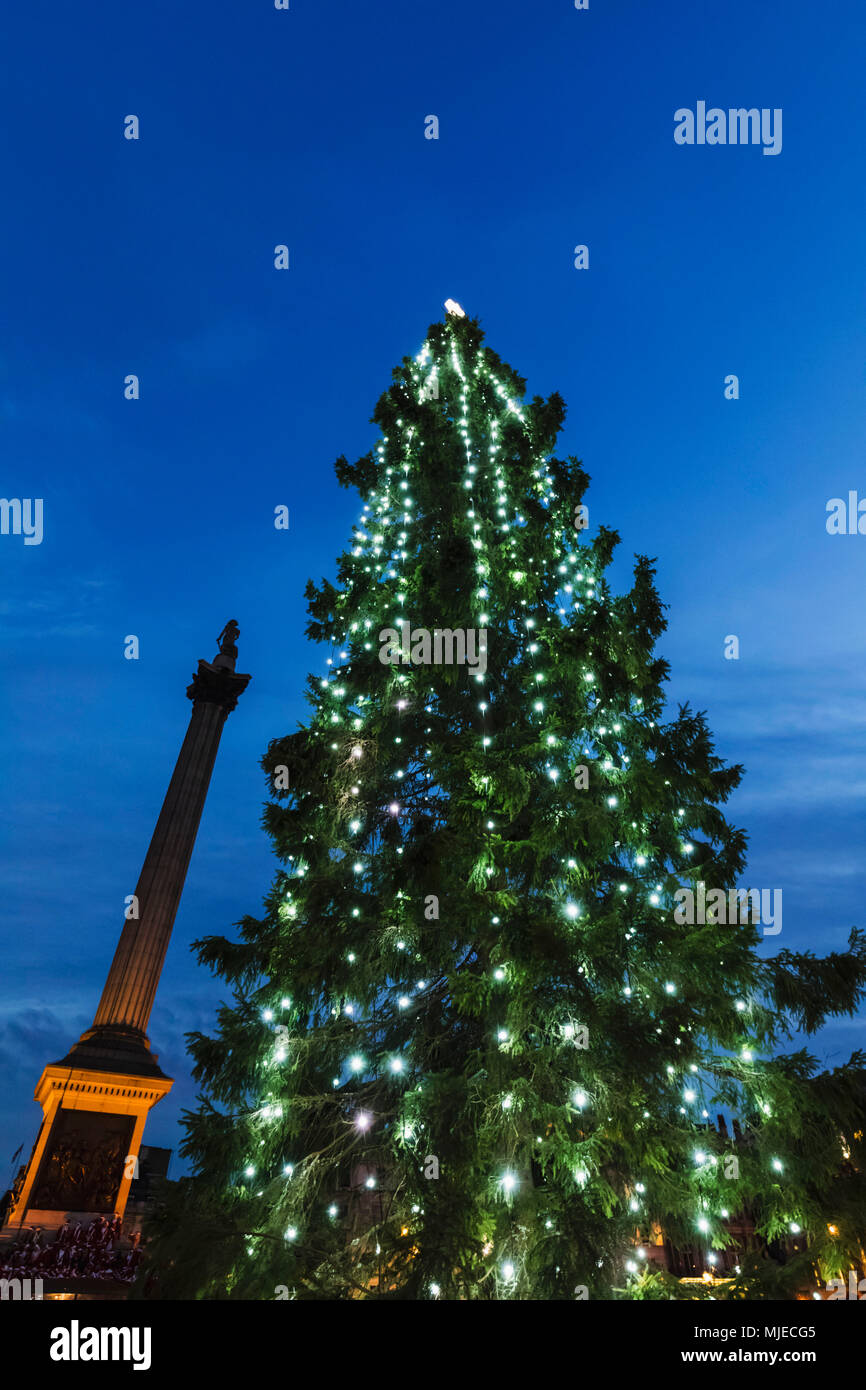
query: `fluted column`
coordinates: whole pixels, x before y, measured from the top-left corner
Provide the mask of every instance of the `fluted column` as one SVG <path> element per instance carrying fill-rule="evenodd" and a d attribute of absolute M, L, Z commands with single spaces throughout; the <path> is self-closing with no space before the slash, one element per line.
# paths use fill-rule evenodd
<path fill-rule="evenodd" d="M 237 623 L 231 619 L 217 640 L 221 647 L 212 664 L 201 660 L 186 693 L 193 703 L 190 721 L 136 887 L 138 917 L 126 918 L 93 1024 L 62 1059 L 45 1067 L 34 1096 L 43 1109 L 43 1124 L 21 1182 L 9 1223 L 18 1229 L 28 1216 L 44 1227 L 59 1226 L 77 1200 L 79 1216 L 113 1212 L 123 1216 L 131 1183 L 130 1160 L 137 1159 L 147 1113 L 173 1086 L 150 1049 L 146 1031 L 208 789 L 225 720 L 252 677 L 235 673 Z M 75 1136 L 75 1162 L 70 1169 L 69 1135 Z"/>
<path fill-rule="evenodd" d="M 225 720 L 251 678 L 221 666 L 201 661 L 186 694 L 193 702 L 192 715 L 135 891 L 139 916 L 125 921 L 90 1034 L 96 1031 L 145 1037 L 147 1026 L 192 853 Z"/>

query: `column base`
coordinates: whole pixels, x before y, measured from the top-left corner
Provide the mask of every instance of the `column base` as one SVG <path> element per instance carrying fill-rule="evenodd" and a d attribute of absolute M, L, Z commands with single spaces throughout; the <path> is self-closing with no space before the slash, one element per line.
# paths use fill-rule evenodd
<path fill-rule="evenodd" d="M 61 1225 L 67 1217 L 123 1215 L 131 1183 L 137 1172 L 138 1155 L 148 1111 L 168 1093 L 174 1082 L 161 1071 L 144 1038 L 107 1037 L 108 1029 L 89 1029 L 62 1062 L 46 1066 L 34 1095 L 43 1110 L 43 1123 L 5 1229 L 34 1225 L 52 1228 Z"/>

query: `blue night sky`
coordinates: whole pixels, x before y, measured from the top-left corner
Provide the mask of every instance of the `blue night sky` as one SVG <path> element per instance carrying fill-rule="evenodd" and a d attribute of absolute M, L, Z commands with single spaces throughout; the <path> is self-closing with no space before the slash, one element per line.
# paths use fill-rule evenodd
<path fill-rule="evenodd" d="M 0 978 L 0 1189 L 19 1143 L 27 1154 L 39 1127 L 33 1085 L 90 1023 L 190 712 L 184 687 L 230 615 L 241 623 L 239 669 L 254 674 L 223 741 L 151 1023 L 151 1043 L 176 1087 L 149 1119 L 144 1142 L 178 1147 L 180 1110 L 195 1099 L 182 1034 L 211 1025 L 223 987 L 194 962 L 189 942 L 258 910 L 276 864 L 259 823 L 266 782 L 257 762 L 268 742 L 305 719 L 304 676 L 325 660 L 304 638 L 306 578 L 332 574 L 360 505 L 334 481 L 333 458 L 366 453 L 377 437 L 368 418 L 397 361 L 418 349 L 449 295 L 481 318 L 490 345 L 542 395 L 559 390 L 570 408 L 559 452 L 578 454 L 592 477 L 589 514 L 622 534 L 613 579 L 625 584 L 633 551 L 654 554 L 671 624 L 659 647 L 672 664 L 671 698 L 706 709 L 722 755 L 748 768 L 729 815 L 751 833 L 748 883 L 784 890 L 784 929 L 761 948 L 842 949 L 862 910 L 866 784 L 866 537 L 827 535 L 826 501 L 865 486 L 866 379 L 862 61 L 866 19 L 858 0 L 665 4 L 596 0 L 582 13 L 568 0 L 441 0 L 435 5 L 294 0 L 286 13 L 263 1 L 119 5 L 105 1 L 7 12 L 1 130 L 5 215 L 0 223 L 4 329 L 0 353 L 3 496 L 45 499 L 43 544 L 0 535 L 3 972 Z M 697 104 L 783 109 L 783 151 L 674 144 L 674 111 Z M 866 1041 L 866 1019 L 828 1027 L 814 1048 L 832 1066 Z M 141 377 L 141 400 L 124 400 L 126 374 Z M 123 659 L 125 635 L 139 635 L 141 660 Z M 290 531 L 273 529 L 274 506 L 290 507 Z M 726 634 L 740 637 L 740 660 L 722 659 Z M 273 268 L 276 244 L 290 246 L 291 270 Z M 141 139 L 123 139 L 125 115 L 139 115 Z M 573 268 L 575 244 L 590 246 L 589 271 Z M 440 117 L 439 141 L 423 138 L 426 115 Z M 723 397 L 728 373 L 740 377 L 740 400 Z"/>

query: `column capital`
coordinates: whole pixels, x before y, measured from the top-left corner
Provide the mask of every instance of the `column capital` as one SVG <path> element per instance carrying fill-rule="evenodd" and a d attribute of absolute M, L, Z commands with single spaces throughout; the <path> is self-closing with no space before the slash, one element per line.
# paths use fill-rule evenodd
<path fill-rule="evenodd" d="M 188 698 L 195 704 L 199 702 L 221 706 L 226 716 L 236 707 L 238 700 L 251 679 L 251 674 L 237 673 L 199 658 L 198 667 L 186 692 Z"/>

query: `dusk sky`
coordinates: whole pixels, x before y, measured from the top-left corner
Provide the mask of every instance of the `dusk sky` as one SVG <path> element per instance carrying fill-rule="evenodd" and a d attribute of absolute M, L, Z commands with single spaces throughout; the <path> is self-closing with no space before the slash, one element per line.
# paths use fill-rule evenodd
<path fill-rule="evenodd" d="M 144 1142 L 178 1148 L 180 1110 L 195 1100 L 183 1034 L 210 1027 L 225 988 L 197 964 L 189 943 L 259 911 L 277 863 L 259 823 L 267 786 L 258 762 L 269 741 L 305 720 L 304 681 L 329 655 L 305 640 L 305 580 L 332 576 L 360 503 L 334 481 L 334 457 L 358 458 L 377 440 L 370 413 L 401 357 L 416 353 L 449 295 L 481 320 L 489 345 L 528 381 L 529 395 L 561 392 L 569 411 L 558 453 L 579 455 L 591 477 L 589 515 L 622 535 L 611 578 L 624 587 L 634 551 L 658 556 L 658 586 L 670 620 L 659 650 L 671 663 L 670 699 L 705 709 L 722 755 L 748 769 L 727 814 L 750 833 L 748 884 L 783 890 L 783 930 L 760 949 L 844 950 L 851 925 L 865 926 L 866 684 L 866 535 L 828 535 L 827 501 L 866 489 L 866 312 L 863 62 L 866 16 L 856 0 L 671 5 L 601 0 L 578 12 L 571 0 L 440 0 L 437 5 L 292 0 L 287 13 L 266 0 L 187 6 L 164 2 L 132 7 L 106 3 L 10 10 L 3 21 L 2 160 L 6 214 L 0 224 L 4 329 L 0 355 L 3 497 L 44 500 L 43 543 L 0 534 L 3 969 L 0 973 L 0 1190 L 13 1178 L 12 1152 L 29 1154 L 41 1115 L 31 1096 L 40 1073 L 89 1027 L 191 710 L 184 688 L 229 617 L 240 622 L 238 669 L 254 678 L 227 724 L 148 1034 L 175 1089 L 149 1116 Z M 782 147 L 676 144 L 674 112 L 696 106 L 782 110 Z M 831 1067 L 866 1042 L 866 1017 L 831 1026 L 810 1046 Z M 140 376 L 140 400 L 123 399 L 127 374 Z M 276 505 L 289 506 L 289 531 L 273 529 Z M 290 270 L 274 269 L 276 245 L 290 247 Z M 139 636 L 140 660 L 123 658 L 127 634 Z M 140 139 L 123 138 L 127 115 L 139 116 Z M 739 637 L 739 660 L 723 659 L 726 636 Z M 589 247 L 589 269 L 574 269 L 577 244 Z M 427 116 L 439 117 L 439 140 L 425 139 Z M 724 397 L 728 375 L 739 377 L 739 400 Z"/>

